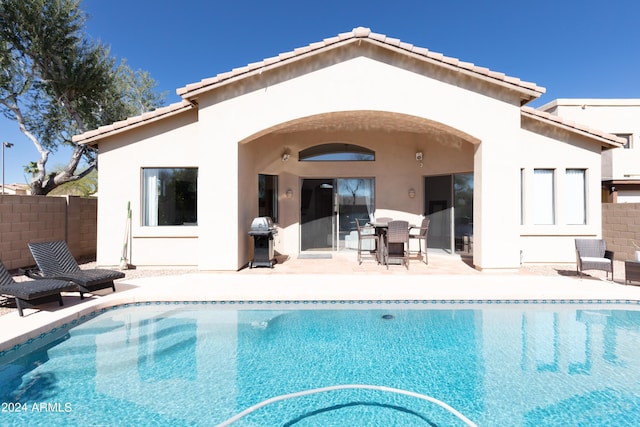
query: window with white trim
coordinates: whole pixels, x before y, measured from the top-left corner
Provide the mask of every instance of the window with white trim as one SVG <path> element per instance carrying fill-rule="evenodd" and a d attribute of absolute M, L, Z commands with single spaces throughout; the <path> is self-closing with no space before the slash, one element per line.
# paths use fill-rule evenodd
<path fill-rule="evenodd" d="M 534 224 L 539 225 L 550 225 L 555 224 L 555 212 L 554 169 L 534 169 L 533 195 L 534 197 L 533 203 L 534 219 Z"/>
<path fill-rule="evenodd" d="M 586 170 L 582 169 L 567 169 L 565 179 L 565 190 L 564 205 L 566 220 L 566 224 L 579 225 L 586 224 Z"/>
<path fill-rule="evenodd" d="M 613 135 L 615 135 L 620 138 L 622 138 L 626 140 L 626 141 L 623 146 L 624 149 L 628 149 L 632 148 L 632 134 L 626 133 L 617 133 Z"/>
<path fill-rule="evenodd" d="M 142 200 L 142 226 L 156 226 L 197 225 L 197 186 L 198 168 L 142 168 L 143 183 Z"/>

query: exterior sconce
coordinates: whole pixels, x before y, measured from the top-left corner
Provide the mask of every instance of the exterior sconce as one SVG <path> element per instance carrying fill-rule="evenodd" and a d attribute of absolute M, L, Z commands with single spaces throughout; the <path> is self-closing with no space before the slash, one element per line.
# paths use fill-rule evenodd
<path fill-rule="evenodd" d="M 293 193 L 292 189 L 287 189 L 286 194 L 285 192 L 286 198 L 291 199 L 293 197 Z"/>
<path fill-rule="evenodd" d="M 415 158 L 419 165 L 419 167 L 423 167 L 423 162 L 422 164 L 423 157 L 423 153 L 421 152 L 416 152 L 415 157 Z"/>
<path fill-rule="evenodd" d="M 282 160 L 283 162 L 287 162 L 288 161 L 290 157 L 290 153 L 288 149 L 286 149 L 282 154 Z"/>
<path fill-rule="evenodd" d="M 412 187 L 410 190 L 409 188 L 408 194 L 409 198 L 413 199 L 414 197 L 415 199 L 416 193 L 415 191 Z"/>

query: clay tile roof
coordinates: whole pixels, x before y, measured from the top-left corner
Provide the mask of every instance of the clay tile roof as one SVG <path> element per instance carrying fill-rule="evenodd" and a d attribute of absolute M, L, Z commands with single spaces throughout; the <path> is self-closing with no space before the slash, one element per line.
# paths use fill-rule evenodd
<path fill-rule="evenodd" d="M 615 135 L 598 130 L 555 115 L 526 106 L 522 106 L 521 109 L 521 113 L 525 116 L 562 127 L 570 131 L 588 135 L 596 138 L 607 144 L 615 147 L 619 147 L 625 144 L 626 140 Z"/>
<path fill-rule="evenodd" d="M 446 66 L 450 66 L 476 75 L 494 82 L 507 85 L 528 93 L 528 97 L 532 99 L 537 97 L 544 93 L 546 89 L 538 86 L 534 83 L 521 81 L 520 79 L 474 65 L 473 63 L 463 62 L 456 58 L 448 57 L 421 47 L 416 47 L 409 43 L 405 43 L 398 39 L 388 37 L 382 34 L 374 33 L 368 28 L 358 27 L 349 32 L 342 33 L 334 37 L 324 39 L 322 42 L 314 42 L 305 47 L 298 48 L 288 52 L 282 53 L 277 56 L 254 63 L 249 67 L 241 67 L 228 72 L 219 74 L 212 78 L 203 79 L 202 81 L 186 85 L 176 91 L 178 95 L 188 98 L 208 89 L 213 86 L 224 81 L 264 67 L 275 65 L 282 62 L 321 50 L 337 43 L 342 43 L 357 39 L 367 39 L 405 51 Z"/>
<path fill-rule="evenodd" d="M 193 104 L 183 99 L 182 101 L 160 108 L 150 112 L 146 112 L 138 116 L 133 117 L 91 130 L 78 135 L 73 136 L 72 141 L 81 144 L 91 144 L 104 137 L 118 132 L 123 129 L 129 129 L 136 126 L 144 124 L 194 108 Z"/>

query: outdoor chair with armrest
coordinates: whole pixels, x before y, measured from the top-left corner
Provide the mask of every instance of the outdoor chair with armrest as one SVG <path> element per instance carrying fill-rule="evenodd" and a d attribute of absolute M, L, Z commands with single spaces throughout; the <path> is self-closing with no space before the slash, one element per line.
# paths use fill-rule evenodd
<path fill-rule="evenodd" d="M 39 270 L 40 274 L 32 272 L 28 273 L 29 277 L 37 279 L 46 278 L 66 280 L 71 281 L 76 284 L 80 293 L 81 299 L 84 298 L 84 293 L 91 293 L 101 289 L 110 288 L 115 292 L 115 287 L 114 280 L 125 277 L 124 273 L 120 271 L 105 269 L 90 269 L 82 270 L 73 257 L 65 241 L 53 241 L 49 242 L 29 243 L 28 245 Z"/>
<path fill-rule="evenodd" d="M 419 244 L 418 256 L 421 256 L 421 244 L 424 240 L 425 252 L 425 264 L 428 264 L 427 244 L 427 240 L 430 221 L 430 218 L 423 218 L 422 222 L 420 227 L 414 227 L 410 229 L 409 239 L 417 239 Z M 414 230 L 418 232 L 412 233 L 410 232 Z"/>
<path fill-rule="evenodd" d="M 50 302 L 58 301 L 60 306 L 63 306 L 63 302 L 61 292 L 70 291 L 77 291 L 77 285 L 69 281 L 49 279 L 37 280 L 32 280 L 21 282 L 16 282 L 0 261 L 0 294 L 14 297 L 19 316 L 23 317 L 23 309 Z"/>
<path fill-rule="evenodd" d="M 608 273 L 611 272 L 611 280 L 613 280 L 613 264 L 614 254 L 612 251 L 606 250 L 606 242 L 602 239 L 575 239 L 576 257 L 576 264 L 577 273 L 580 278 L 585 270 L 601 270 L 607 273 L 606 277 L 608 278 Z"/>
<path fill-rule="evenodd" d="M 361 226 L 358 219 L 355 219 L 356 226 L 357 230 L 358 241 L 357 254 L 358 263 L 362 265 L 362 251 L 363 253 L 362 244 L 365 241 L 374 242 L 374 250 L 369 252 L 373 254 L 377 262 L 379 263 L 379 258 L 378 251 L 380 247 L 380 243 L 379 236 L 375 233 L 375 229 L 372 227 L 365 227 Z"/>

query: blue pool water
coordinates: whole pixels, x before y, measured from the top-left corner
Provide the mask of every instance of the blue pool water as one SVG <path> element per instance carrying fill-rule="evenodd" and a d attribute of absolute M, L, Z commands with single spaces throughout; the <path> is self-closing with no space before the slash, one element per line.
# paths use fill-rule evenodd
<path fill-rule="evenodd" d="M 434 304 L 370 303 L 302 305 L 175 304 L 157 303 L 107 310 L 80 323 L 62 328 L 0 356 L 0 425 L 158 425 L 216 425 L 267 399 L 301 391 L 346 384 L 375 385 L 430 396 L 453 407 L 479 426 L 637 426 L 640 422 L 640 307 L 631 305 L 559 304 Z M 437 405 L 413 396 L 372 389 L 342 389 L 280 401 L 254 411 L 233 426 L 462 426 L 463 422 Z"/>

